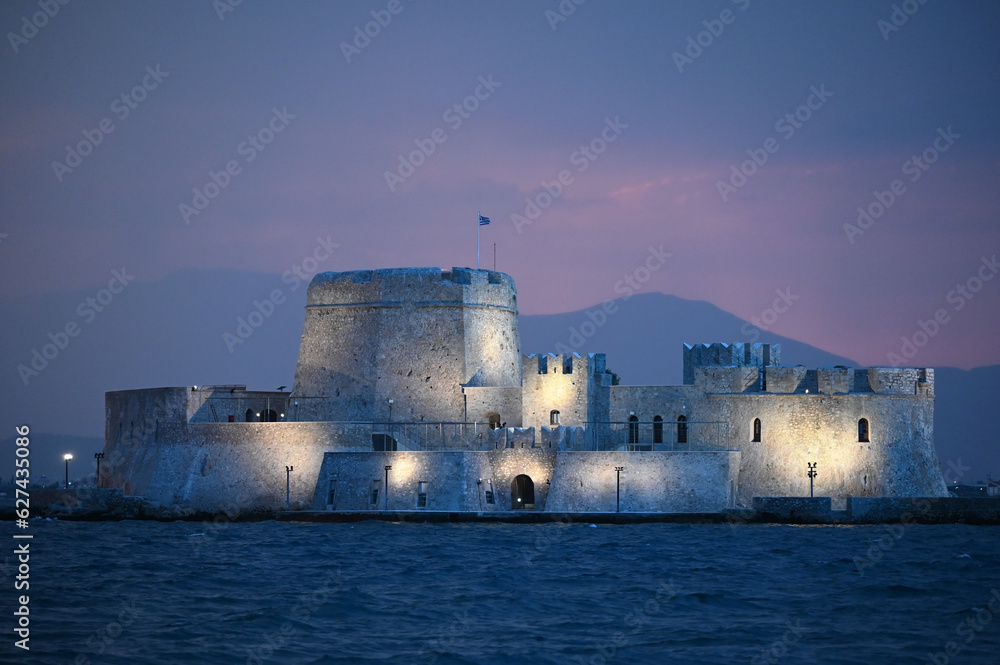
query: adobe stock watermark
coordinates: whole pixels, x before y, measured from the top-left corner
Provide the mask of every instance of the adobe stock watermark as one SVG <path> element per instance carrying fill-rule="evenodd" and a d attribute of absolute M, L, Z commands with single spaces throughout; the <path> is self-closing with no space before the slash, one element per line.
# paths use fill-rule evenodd
<path fill-rule="evenodd" d="M 752 665 L 775 665 L 789 652 L 789 648 L 797 643 L 805 633 L 811 630 L 801 627 L 801 621 L 797 620 L 793 626 L 790 622 L 786 624 L 787 630 L 766 649 L 762 651 L 750 661 Z"/>
<path fill-rule="evenodd" d="M 769 331 L 771 326 L 777 321 L 780 315 L 786 313 L 800 297 L 791 293 L 791 288 L 786 286 L 785 290 L 779 289 L 774 290 L 777 296 L 774 300 L 771 307 L 763 310 L 758 317 L 753 317 L 741 327 L 741 332 L 751 344 L 759 339 L 761 330 Z"/>
<path fill-rule="evenodd" d="M 1000 613 L 1000 590 L 992 588 L 985 607 L 981 608 L 973 608 L 976 614 L 962 620 L 956 627 L 954 631 L 959 639 L 950 640 L 944 644 L 942 652 L 928 652 L 926 659 L 932 665 L 947 665 L 976 639 L 975 638 L 993 621 L 995 615 Z"/>
<path fill-rule="evenodd" d="M 916 14 L 922 5 L 926 4 L 927 0 L 904 0 L 901 4 L 892 4 L 892 10 L 887 20 L 880 18 L 876 24 L 883 37 L 884 41 L 888 41 L 890 36 L 894 33 L 899 31 L 908 21 L 910 17 Z"/>
<path fill-rule="evenodd" d="M 575 13 L 577 7 L 583 4 L 587 0 L 561 0 L 557 6 L 555 11 L 549 9 L 544 12 L 544 16 L 548 22 L 553 32 L 557 29 L 559 23 L 565 22 L 571 15 Z"/>
<path fill-rule="evenodd" d="M 273 315 L 277 307 L 287 302 L 284 289 L 274 289 L 263 301 L 253 300 L 253 308 L 246 317 L 239 316 L 236 320 L 235 334 L 228 332 L 223 333 L 222 338 L 230 353 L 234 353 L 237 346 L 242 344 L 253 335 L 266 319 Z M 341 247 L 328 236 L 326 238 L 318 237 L 312 253 L 283 273 L 282 281 L 289 285 L 289 291 L 295 291 L 304 283 L 308 284 L 312 276 L 316 274 L 320 263 L 331 258 L 335 249 Z"/>
<path fill-rule="evenodd" d="M 362 51 L 370 45 L 372 40 L 380 34 L 391 22 L 394 16 L 398 15 L 405 9 L 400 0 L 389 0 L 385 9 L 375 10 L 370 11 L 373 20 L 366 22 L 363 27 L 359 25 L 355 26 L 353 39 L 351 43 L 342 41 L 339 46 L 348 64 L 350 64 L 352 57 L 360 55 Z"/>
<path fill-rule="evenodd" d="M 619 311 L 619 303 L 615 300 L 607 300 L 601 306 L 586 310 L 585 319 L 576 326 L 569 326 L 567 341 L 569 346 L 561 342 L 556 343 L 554 352 L 566 355 L 576 352 L 601 328 L 605 325 L 611 317 Z M 614 291 L 622 296 L 621 300 L 624 302 L 641 289 L 654 273 L 663 267 L 672 254 L 664 251 L 663 244 L 658 248 L 650 246 L 645 260 L 630 273 L 625 275 L 614 284 Z"/>
<path fill-rule="evenodd" d="M 103 142 L 104 138 L 117 128 L 111 117 L 103 117 L 95 128 L 82 130 L 83 139 L 72 146 L 66 145 L 66 158 L 62 161 L 54 160 L 51 165 L 55 176 L 60 183 L 65 175 L 71 173 Z M 171 73 L 162 71 L 158 63 L 155 67 L 147 66 L 145 70 L 147 72 L 140 82 L 129 91 L 121 94 L 110 104 L 110 112 L 123 122 L 147 98 L 149 93 L 156 89 Z"/>
<path fill-rule="evenodd" d="M 345 584 L 343 574 L 338 565 L 315 590 L 300 595 L 290 612 L 292 618 L 299 623 L 306 623 L 317 610 L 331 602 L 336 595 L 343 591 Z M 259 665 L 273 658 L 277 652 L 289 644 L 299 635 L 300 629 L 289 620 L 284 620 L 276 630 L 260 635 L 263 642 L 255 646 L 247 646 L 246 665 Z"/>
<path fill-rule="evenodd" d="M 439 127 L 431 131 L 428 138 L 413 140 L 417 148 L 406 155 L 400 154 L 398 158 L 398 165 L 394 172 L 387 170 L 383 173 L 390 191 L 394 192 L 397 186 L 402 184 L 436 151 L 438 146 L 448 140 L 448 133 Z M 501 84 L 493 80 L 493 74 L 484 77 L 478 76 L 479 83 L 471 94 L 461 101 L 446 109 L 442 115 L 442 120 L 450 127 L 452 132 L 457 131 L 472 114 L 479 109 L 481 102 L 488 100 Z"/>
<path fill-rule="evenodd" d="M 683 73 L 684 67 L 691 64 L 704 53 L 705 49 L 709 48 L 723 33 L 726 25 L 730 25 L 735 22 L 737 15 L 729 8 L 722 10 L 718 18 L 702 21 L 702 24 L 706 29 L 697 33 L 694 37 L 688 36 L 687 45 L 683 53 L 676 51 L 671 55 L 679 73 Z M 750 5 L 750 0 L 731 0 L 732 3 L 737 5 L 741 11 L 745 11 Z"/>
<path fill-rule="evenodd" d="M 245 164 L 249 164 L 273 142 L 276 136 L 284 130 L 297 116 L 288 112 L 287 107 L 280 109 L 274 107 L 272 111 L 272 115 L 265 125 L 255 133 L 250 135 L 236 147 L 237 154 L 243 157 L 243 165 L 237 159 L 229 160 L 219 172 L 208 171 L 208 181 L 201 187 L 194 187 L 190 206 L 183 202 L 179 204 L 179 212 L 185 224 L 190 224 L 191 218 L 200 215 L 221 192 L 229 186 L 234 178 L 241 173 Z"/>
<path fill-rule="evenodd" d="M 236 8 L 242 4 L 243 0 L 213 0 L 213 7 L 215 10 L 220 21 L 225 21 L 226 14 L 234 12 Z"/>
<path fill-rule="evenodd" d="M 533 196 L 525 197 L 525 206 L 523 214 L 513 213 L 510 218 L 518 234 L 522 233 L 523 227 L 531 224 L 564 193 L 565 189 L 574 182 L 575 177 L 570 170 L 564 169 L 551 181 L 541 181 L 542 191 Z M 605 125 L 597 136 L 588 143 L 581 146 L 569 155 L 569 163 L 576 168 L 577 173 L 582 173 L 605 152 L 610 144 L 617 140 L 629 125 L 622 122 L 619 115 L 613 119 L 605 117 Z"/>
<path fill-rule="evenodd" d="M 121 602 L 121 609 L 116 616 L 116 620 L 108 622 L 103 628 L 98 630 L 84 642 L 90 651 L 86 652 L 80 651 L 73 661 L 74 665 L 89 665 L 93 662 L 87 653 L 99 657 L 106 653 L 107 649 L 122 635 L 125 629 L 132 625 L 143 612 L 136 606 L 136 602 L 134 598 Z M 104 659 L 98 658 L 97 662 L 101 662 Z"/>
<path fill-rule="evenodd" d="M 894 368 L 905 365 L 940 332 L 940 330 L 952 320 L 948 309 L 943 307 L 938 309 L 927 320 L 919 319 L 916 323 L 917 329 L 910 335 L 901 337 L 901 345 L 898 353 L 888 352 L 887 359 Z M 946 293 L 945 300 L 950 305 L 953 312 L 959 312 L 981 291 L 986 282 L 991 281 L 1000 271 L 1000 264 L 995 253 L 992 257 L 981 256 L 980 264 L 971 276 Z"/>
<path fill-rule="evenodd" d="M 605 665 L 618 655 L 618 651 L 631 643 L 634 637 L 640 633 L 653 617 L 663 612 L 665 606 L 673 600 L 679 594 L 680 590 L 672 578 L 666 582 L 661 581 L 656 590 L 654 597 L 647 600 L 635 611 L 627 612 L 621 620 L 626 627 L 631 627 L 630 631 L 619 630 L 612 633 L 607 642 L 597 648 L 597 653 L 588 658 L 581 656 L 575 657 L 575 661 L 584 665 Z"/>
<path fill-rule="evenodd" d="M 39 31 L 48 24 L 49 20 L 55 17 L 59 13 L 61 6 L 68 5 L 70 0 L 38 0 L 37 5 L 41 11 L 33 13 L 30 17 L 26 15 L 22 17 L 21 29 L 16 33 L 11 31 L 6 34 L 15 54 L 33 38 L 37 35 Z"/>
<path fill-rule="evenodd" d="M 730 169 L 731 173 L 728 181 L 718 180 L 716 185 L 723 202 L 747 183 L 749 178 L 756 174 L 767 162 L 771 156 L 779 151 L 781 144 L 773 135 L 765 140 L 761 148 L 750 148 L 745 151 L 750 158 L 737 165 L 733 164 Z M 804 103 L 777 120 L 774 126 L 775 131 L 787 142 L 813 117 L 814 112 L 820 110 L 834 94 L 826 89 L 825 84 L 821 84 L 818 89 L 815 85 L 810 87 L 810 93 Z"/>
<path fill-rule="evenodd" d="M 474 634 L 478 624 L 470 614 L 467 608 L 460 613 L 456 611 L 451 612 L 454 620 L 448 623 L 439 635 L 432 639 L 429 645 L 432 650 L 426 665 L 434 665 L 439 660 L 439 653 L 453 653 L 459 638 L 467 634 Z"/>
<path fill-rule="evenodd" d="M 28 387 L 30 379 L 40 375 L 61 353 L 67 349 L 73 339 L 81 334 L 84 327 L 73 318 L 55 332 L 49 332 L 47 337 L 50 341 L 42 345 L 40 351 L 38 347 L 31 349 L 31 357 L 27 364 L 18 364 L 17 371 L 24 385 Z M 117 295 L 121 293 L 135 277 L 122 270 L 112 270 L 108 286 L 99 290 L 93 295 L 83 300 L 76 309 L 76 313 L 84 325 L 92 323 L 102 311 L 108 308 Z"/>
<path fill-rule="evenodd" d="M 870 541 L 864 557 L 859 555 L 852 558 L 859 576 L 863 577 L 866 569 L 874 566 L 891 550 L 913 524 L 917 523 L 918 518 L 927 515 L 940 497 L 913 497 L 911 501 L 913 509 L 901 515 L 899 524 L 892 523 L 883 525 L 885 533 L 876 540 Z M 942 472 L 942 476 L 947 486 L 957 482 L 973 468 L 962 464 L 961 457 L 956 460 L 949 460 L 947 464 L 948 468 Z"/>
<path fill-rule="evenodd" d="M 843 227 L 848 241 L 854 245 L 856 236 L 863 235 L 901 196 L 907 192 L 906 184 L 900 178 L 891 182 L 888 189 L 883 191 L 876 190 L 872 193 L 875 200 L 865 206 L 857 207 L 858 217 L 855 224 L 845 223 Z M 918 155 L 914 154 L 902 164 L 901 170 L 911 183 L 918 181 L 922 176 L 961 136 L 954 133 L 950 124 L 947 129 L 939 127 L 937 131 L 938 135 L 927 148 Z"/>

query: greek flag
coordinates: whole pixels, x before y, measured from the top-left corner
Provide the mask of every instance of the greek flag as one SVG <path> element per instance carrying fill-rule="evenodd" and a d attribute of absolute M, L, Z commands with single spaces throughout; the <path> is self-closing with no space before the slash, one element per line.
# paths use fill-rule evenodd
<path fill-rule="evenodd" d="M 490 218 L 484 216 L 480 214 L 478 214 L 478 222 L 480 226 L 485 225 L 489 225 L 491 221 Z"/>

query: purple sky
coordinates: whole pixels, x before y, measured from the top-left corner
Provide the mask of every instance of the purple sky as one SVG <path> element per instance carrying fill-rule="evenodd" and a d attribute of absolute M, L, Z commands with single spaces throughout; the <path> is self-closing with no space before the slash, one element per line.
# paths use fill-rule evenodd
<path fill-rule="evenodd" d="M 36 2 L 4 2 L 0 155 L 0 297 L 11 300 L 102 286 L 121 268 L 146 283 L 183 269 L 235 268 L 281 274 L 313 254 L 318 236 L 340 245 L 319 270 L 406 266 L 475 266 L 476 210 L 494 220 L 483 232 L 483 266 L 491 267 L 494 241 L 498 268 L 514 276 L 526 314 L 564 312 L 623 295 L 625 276 L 645 278 L 640 289 L 705 300 L 744 318 L 762 317 L 772 330 L 870 365 L 888 365 L 906 337 L 925 343 L 907 364 L 969 367 L 1000 363 L 1000 282 L 989 259 L 1000 254 L 1000 84 L 1000 7 L 993 2 L 902 3 L 914 12 L 892 31 L 893 2 L 585 2 L 557 23 L 560 2 L 244 2 L 221 16 L 212 1 L 71 3 L 34 30 L 23 25 L 40 10 Z M 187 223 L 180 208 L 232 161 L 228 185 Z M 391 189 L 387 177 L 418 143 L 433 152 Z M 564 172 L 562 190 L 531 224 L 514 222 Z M 74 169 L 52 166 L 96 129 L 103 138 Z M 878 191 L 888 209 L 849 239 L 844 224 L 857 224 L 859 205 L 879 213 Z M 346 56 L 344 46 L 375 17 L 389 23 Z M 763 162 L 742 184 L 731 173 L 753 155 Z M 645 273 L 650 247 L 672 255 L 660 268 Z M 941 322 L 926 341 L 919 325 L 937 314 Z M 258 151 L 247 139 L 263 130 L 268 144 Z M 778 290 L 793 304 L 772 313 Z M 741 186 L 720 194 L 720 181 Z"/>

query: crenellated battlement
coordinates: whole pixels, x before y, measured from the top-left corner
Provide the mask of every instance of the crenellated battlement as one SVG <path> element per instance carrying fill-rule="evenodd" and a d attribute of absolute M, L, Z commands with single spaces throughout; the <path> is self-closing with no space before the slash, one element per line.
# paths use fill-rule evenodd
<path fill-rule="evenodd" d="M 738 343 L 719 343 L 683 344 L 684 385 L 694 385 L 696 367 L 707 367 L 711 366 L 728 367 L 763 367 L 780 365 L 781 348 L 779 344 L 736 342 Z"/>
<path fill-rule="evenodd" d="M 694 385 L 709 393 L 731 393 L 754 392 L 774 394 L 815 394 L 834 395 L 861 394 L 934 396 L 934 370 L 927 368 L 893 368 L 879 367 L 858 369 L 841 366 L 810 369 L 803 366 L 780 366 L 780 344 L 713 343 L 709 344 L 684 345 L 684 369 L 685 385 Z"/>
<path fill-rule="evenodd" d="M 527 374 L 531 372 L 538 374 L 573 374 L 575 366 L 578 371 L 587 367 L 587 359 L 576 353 L 566 354 L 543 353 L 539 354 L 522 355 L 523 373 Z"/>
<path fill-rule="evenodd" d="M 578 374 L 582 373 L 586 376 L 598 377 L 598 383 L 602 384 L 604 375 L 609 376 L 606 364 L 606 353 L 590 353 L 582 355 L 576 352 L 569 354 L 543 353 L 539 354 L 522 354 L 522 374 L 526 376 L 532 373 L 545 375 L 550 374 Z"/>

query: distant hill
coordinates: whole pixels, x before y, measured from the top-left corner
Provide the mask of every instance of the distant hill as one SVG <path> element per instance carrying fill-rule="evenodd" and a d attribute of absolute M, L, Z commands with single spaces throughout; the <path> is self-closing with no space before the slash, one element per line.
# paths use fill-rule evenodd
<path fill-rule="evenodd" d="M 0 351 L 0 435 L 13 434 L 13 425 L 29 423 L 36 434 L 58 432 L 71 438 L 41 437 L 32 460 L 47 474 L 62 474 L 61 453 L 74 445 L 90 458 L 99 448 L 104 426 L 104 391 L 162 386 L 242 383 L 255 390 L 292 386 L 302 328 L 305 285 L 294 288 L 276 275 L 228 271 L 181 271 L 159 282 L 132 282 L 90 321 L 78 308 L 96 289 L 42 297 L 0 301 Z M 598 327 L 586 311 L 520 317 L 522 351 L 526 353 L 554 352 L 560 345 L 583 352 L 606 352 L 609 367 L 620 375 L 624 385 L 681 384 L 682 343 L 756 341 L 781 343 L 783 363 L 819 366 L 856 363 L 798 341 L 752 329 L 744 321 L 708 303 L 659 294 L 642 294 L 618 303 L 619 309 Z M 1000 473 L 1000 459 L 991 410 L 1000 395 L 1000 365 L 967 371 L 945 368 L 937 371 L 937 444 L 941 461 L 961 458 L 978 480 L 990 469 Z M 31 365 L 32 349 L 40 350 L 72 322 L 81 329 L 26 386 L 18 373 L 18 364 Z M 284 298 L 242 344 L 227 346 L 223 334 L 236 334 L 238 317 L 246 318 L 277 289 Z M 13 453 L 0 457 L 0 477 L 8 479 L 13 469 Z"/>
<path fill-rule="evenodd" d="M 581 311 L 551 315 L 520 316 L 521 345 L 523 353 L 556 352 L 557 346 L 564 346 L 581 353 L 606 352 L 608 367 L 620 375 L 623 385 L 676 385 L 682 383 L 682 347 L 683 343 L 740 342 L 758 342 L 781 343 L 783 364 L 802 364 L 810 367 L 840 365 L 857 366 L 855 362 L 792 339 L 752 328 L 745 321 L 706 302 L 688 300 L 670 295 L 654 293 L 636 295 L 629 299 L 616 301 L 618 310 L 607 317 L 600 328 L 593 324 L 594 319 L 601 321 L 600 306 Z M 583 338 L 583 332 L 594 331 L 591 337 Z M 744 325 L 751 334 L 743 334 Z"/>

